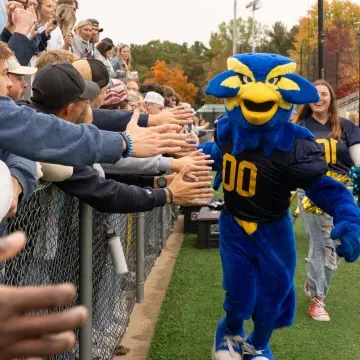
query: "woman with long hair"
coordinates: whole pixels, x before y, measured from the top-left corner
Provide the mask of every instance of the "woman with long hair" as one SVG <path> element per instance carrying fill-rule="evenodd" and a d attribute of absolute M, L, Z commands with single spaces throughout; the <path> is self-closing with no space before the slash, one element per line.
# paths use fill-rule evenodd
<path fill-rule="evenodd" d="M 358 166 L 360 162 L 360 129 L 349 120 L 339 117 L 336 97 L 332 86 L 324 80 L 318 80 L 314 84 L 318 90 L 320 97 L 320 101 L 314 104 L 306 105 L 299 108 L 296 123 L 311 131 L 320 145 L 324 147 L 325 157 L 329 170 L 328 175 L 346 184 L 349 182 L 348 174 L 353 165 Z M 336 252 L 337 242 L 331 239 L 330 235 L 333 225 L 333 219 L 328 215 L 323 213 L 309 203 L 303 191 L 299 189 L 299 206 L 309 241 L 309 251 L 307 269 L 307 279 L 305 285 L 305 294 L 311 298 L 311 303 L 309 309 L 309 315 L 314 319 L 320 321 L 329 321 L 330 318 L 324 307 L 324 301 L 329 289 L 332 274 L 338 267 L 338 257 Z"/>
<path fill-rule="evenodd" d="M 51 31 L 50 31 L 49 30 L 47 35 L 50 35 L 50 33 L 56 26 L 51 26 L 53 25 L 52 21 L 55 20 L 56 4 L 57 3 L 53 0 L 38 0 L 37 3 L 34 8 L 36 15 L 37 19 L 36 28 L 35 27 L 37 33 L 51 29 Z"/>
<path fill-rule="evenodd" d="M 32 67 L 34 66 L 40 53 L 47 49 L 49 41 L 54 41 L 52 34 L 54 30 L 57 26 L 55 23 L 55 19 L 56 3 L 54 0 L 38 0 L 36 5 L 34 5 L 33 9 L 37 19 L 30 33 L 30 37 L 36 48 L 36 50 L 30 62 Z M 31 89 L 31 86 L 28 87 Z"/>
<path fill-rule="evenodd" d="M 97 57 L 97 59 L 101 61 L 107 68 L 110 78 L 114 78 L 115 77 L 115 73 L 112 65 L 110 60 L 113 49 L 113 46 L 109 43 L 105 41 L 101 41 L 97 46 L 97 49 L 99 53 Z"/>
<path fill-rule="evenodd" d="M 71 5 L 62 4 L 57 7 L 56 11 L 56 15 L 58 23 L 58 27 L 53 31 L 60 33 L 61 31 L 61 36 L 58 36 L 63 39 L 61 48 L 68 51 L 72 51 L 72 33 L 76 23 L 76 15 Z"/>
<path fill-rule="evenodd" d="M 123 44 L 119 46 L 117 56 L 111 62 L 114 70 L 116 74 L 116 78 L 123 80 L 127 79 L 130 75 L 132 68 L 132 59 L 129 45 Z"/>

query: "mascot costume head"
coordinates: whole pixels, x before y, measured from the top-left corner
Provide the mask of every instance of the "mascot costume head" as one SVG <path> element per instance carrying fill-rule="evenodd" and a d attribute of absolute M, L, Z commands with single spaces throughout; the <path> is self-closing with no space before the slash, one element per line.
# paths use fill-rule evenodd
<path fill-rule="evenodd" d="M 319 101 L 318 91 L 311 83 L 295 73 L 296 69 L 295 61 L 286 57 L 274 54 L 250 54 L 234 55 L 228 59 L 228 70 L 218 75 L 211 80 L 206 90 L 207 94 L 219 98 L 225 98 L 225 102 L 227 114 L 227 120 L 220 121 L 218 125 L 219 143 L 226 141 L 232 135 L 234 146 L 234 155 L 247 149 L 253 149 L 263 145 L 264 155 L 270 155 L 275 147 L 288 152 L 292 146 L 295 136 L 294 129 L 286 126 L 290 118 L 293 108 L 293 104 L 302 104 L 315 103 Z M 282 136 L 287 129 L 289 132 L 286 137 Z"/>

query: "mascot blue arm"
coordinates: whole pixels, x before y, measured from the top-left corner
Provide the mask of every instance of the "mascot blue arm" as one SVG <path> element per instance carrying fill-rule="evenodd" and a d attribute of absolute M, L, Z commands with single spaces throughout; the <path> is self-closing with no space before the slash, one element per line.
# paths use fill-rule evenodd
<path fill-rule="evenodd" d="M 360 255 L 360 209 L 356 204 L 352 195 L 346 187 L 341 183 L 328 176 L 324 176 L 313 184 L 314 185 L 305 193 L 314 204 L 333 217 L 335 226 L 331 233 L 331 238 L 335 240 L 339 239 L 342 243 L 336 250 L 339 256 L 344 257 L 346 261 L 353 262 L 357 260 Z"/>
<path fill-rule="evenodd" d="M 199 145 L 198 147 L 199 151 L 201 148 L 205 154 L 211 156 L 211 158 L 214 162 L 211 168 L 217 172 L 214 180 L 213 187 L 216 190 L 218 190 L 221 184 L 222 180 L 222 153 L 220 147 L 214 142 L 208 142 L 203 145 Z"/>

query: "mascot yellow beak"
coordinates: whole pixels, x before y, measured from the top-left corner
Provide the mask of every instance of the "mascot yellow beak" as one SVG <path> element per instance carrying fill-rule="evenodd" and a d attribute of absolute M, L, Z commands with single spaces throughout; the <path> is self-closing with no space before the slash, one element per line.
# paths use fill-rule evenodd
<path fill-rule="evenodd" d="M 260 126 L 266 123 L 271 120 L 276 113 L 278 109 L 280 100 L 278 95 L 271 86 L 266 84 L 262 82 L 253 82 L 255 83 L 248 84 L 241 89 L 238 100 L 243 114 L 246 120 L 251 124 Z"/>

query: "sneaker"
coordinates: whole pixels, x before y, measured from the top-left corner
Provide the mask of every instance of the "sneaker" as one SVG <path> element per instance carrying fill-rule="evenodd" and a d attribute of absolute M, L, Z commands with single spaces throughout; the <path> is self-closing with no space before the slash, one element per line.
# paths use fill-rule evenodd
<path fill-rule="evenodd" d="M 243 360 L 274 360 L 274 358 L 271 352 L 270 345 L 268 344 L 264 350 L 256 350 L 253 345 L 252 345 L 248 342 L 247 342 L 243 344 L 243 356 L 244 354 Z"/>
<path fill-rule="evenodd" d="M 311 301 L 311 302 L 308 313 L 314 320 L 326 322 L 331 320 L 330 319 L 329 314 L 326 312 L 324 308 L 325 306 L 321 297 L 313 297 Z"/>
<path fill-rule="evenodd" d="M 212 353 L 212 360 L 242 360 L 242 346 L 245 341 L 245 331 L 243 330 L 241 334 L 237 335 L 228 335 L 224 317 L 220 322 L 216 331 Z"/>
<path fill-rule="evenodd" d="M 234 336 L 226 335 L 218 342 L 215 335 L 214 345 L 212 351 L 212 360 L 242 360 L 242 343 L 246 340 L 239 336 Z"/>
<path fill-rule="evenodd" d="M 309 297 L 311 297 L 311 294 L 309 282 L 307 279 L 304 286 L 304 291 L 306 296 Z"/>

